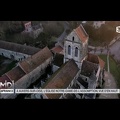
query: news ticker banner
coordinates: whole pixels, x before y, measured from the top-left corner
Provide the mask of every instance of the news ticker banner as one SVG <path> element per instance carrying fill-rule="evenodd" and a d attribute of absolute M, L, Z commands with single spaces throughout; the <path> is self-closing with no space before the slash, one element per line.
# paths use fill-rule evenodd
<path fill-rule="evenodd" d="M 84 93 L 88 94 L 86 93 L 94 94 L 92 93 L 102 94 L 100 93 L 105 94 L 119 94 L 120 93 L 120 89 L 0 89 L 0 93 L 3 94 L 37 94 L 35 93 L 44 94 L 65 94 L 70 93 L 68 94 L 73 93 L 73 94 L 78 93 L 79 94 L 80 93 Z"/>

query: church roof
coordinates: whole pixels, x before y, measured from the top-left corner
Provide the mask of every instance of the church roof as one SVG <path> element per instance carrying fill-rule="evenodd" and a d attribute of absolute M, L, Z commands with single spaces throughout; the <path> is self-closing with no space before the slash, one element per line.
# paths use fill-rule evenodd
<path fill-rule="evenodd" d="M 46 89 L 63 89 L 67 88 L 73 79 L 76 75 L 79 70 L 79 69 L 77 65 L 74 60 L 69 60 L 67 63 L 63 64 L 63 66 L 55 72 L 47 82 L 47 84 L 46 82 L 43 88 Z M 46 94 L 46 96 L 50 99 L 60 99 L 58 98 L 62 95 L 60 94 Z"/>
<path fill-rule="evenodd" d="M 8 76 L 7 77 L 15 82 L 25 75 L 26 73 L 18 66 L 14 68 L 6 73 L 4 74 Z"/>
<path fill-rule="evenodd" d="M 83 61 L 81 69 L 81 75 L 83 75 L 89 77 L 92 75 L 93 71 L 97 72 L 98 68 L 98 65 L 94 63 L 84 60 Z"/>
<path fill-rule="evenodd" d="M 10 42 L 8 42 L 0 40 L 0 48 L 8 50 L 17 52 L 26 54 L 31 55 L 32 55 L 38 52 L 40 49 L 38 48 L 33 47 L 19 44 Z"/>
<path fill-rule="evenodd" d="M 27 73 L 29 73 L 30 72 L 43 63 L 49 58 L 52 57 L 52 54 L 48 47 L 46 47 L 44 48 L 35 54 L 28 58 L 23 61 L 19 62 L 19 66 L 22 67 L 23 70 Z"/>
<path fill-rule="evenodd" d="M 82 23 L 80 26 L 75 29 L 74 30 L 77 35 L 79 38 L 83 43 L 86 42 L 87 38 L 88 40 L 88 35 L 82 25 Z"/>

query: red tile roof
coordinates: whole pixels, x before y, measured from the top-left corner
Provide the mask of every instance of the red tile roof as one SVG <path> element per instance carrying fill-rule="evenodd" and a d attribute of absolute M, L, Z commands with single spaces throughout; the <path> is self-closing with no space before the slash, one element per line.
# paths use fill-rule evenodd
<path fill-rule="evenodd" d="M 104 68 L 105 64 L 105 63 L 98 55 L 99 64 L 102 70 Z"/>
<path fill-rule="evenodd" d="M 99 64 L 98 56 L 93 54 L 88 53 L 87 59 L 86 60 L 93 63 Z"/>
<path fill-rule="evenodd" d="M 60 46 L 56 46 L 51 49 L 54 53 L 59 53 L 63 51 L 63 48 Z"/>
<path fill-rule="evenodd" d="M 105 62 L 97 55 L 91 54 L 89 52 L 86 60 L 91 62 L 94 63 L 99 64 L 102 70 L 104 68 L 105 64 Z"/>
<path fill-rule="evenodd" d="M 10 82 L 12 81 L 4 74 L 4 75 L 0 77 L 0 82 L 4 83 L 5 81 Z M 2 87 L 0 88 L 3 89 L 6 87 L 4 86 Z"/>
<path fill-rule="evenodd" d="M 48 81 L 43 88 L 46 89 L 63 89 L 67 88 L 73 79 L 76 75 L 79 70 L 78 66 L 77 65 L 74 60 L 69 60 L 67 63 L 63 64 L 63 66 L 54 73 L 52 77 L 51 75 L 50 81 L 49 79 Z M 58 98 L 62 95 L 60 94 L 46 94 L 49 99 L 60 99 Z"/>
<path fill-rule="evenodd" d="M 81 74 L 85 76 L 90 77 L 95 69 L 96 72 L 98 69 L 98 65 L 92 62 L 84 60 L 82 64 L 81 70 Z"/>
<path fill-rule="evenodd" d="M 83 43 L 88 39 L 88 35 L 84 29 L 82 25 L 81 25 L 74 30 L 75 32 Z"/>
<path fill-rule="evenodd" d="M 25 60 L 20 62 L 19 65 L 23 70 L 27 73 L 31 72 L 33 70 L 44 62 L 46 61 L 44 60 L 46 60 L 51 57 L 52 57 L 52 54 L 48 47 L 45 47 L 45 48 L 41 50 L 35 54 Z"/>
<path fill-rule="evenodd" d="M 14 68 L 6 73 L 4 74 L 8 75 L 6 76 L 15 82 L 17 81 L 26 74 L 19 66 L 18 66 Z"/>

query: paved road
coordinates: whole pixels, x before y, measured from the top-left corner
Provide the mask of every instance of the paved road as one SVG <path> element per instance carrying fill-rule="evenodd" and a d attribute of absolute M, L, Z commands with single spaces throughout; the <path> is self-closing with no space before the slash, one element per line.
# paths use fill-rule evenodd
<path fill-rule="evenodd" d="M 63 24 L 64 26 L 64 30 L 62 34 L 56 39 L 56 42 L 62 42 L 66 36 L 67 35 L 66 30 L 70 29 L 69 24 L 69 23 L 65 21 Z"/>
<path fill-rule="evenodd" d="M 114 78 L 109 72 L 105 71 L 105 79 L 104 77 L 105 80 L 104 89 L 117 89 L 117 86 Z M 99 99 L 119 99 L 117 94 L 101 94 L 99 97 Z"/>

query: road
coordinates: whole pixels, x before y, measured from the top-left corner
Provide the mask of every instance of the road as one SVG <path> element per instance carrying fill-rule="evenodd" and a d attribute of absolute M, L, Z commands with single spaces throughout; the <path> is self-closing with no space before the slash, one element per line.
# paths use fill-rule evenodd
<path fill-rule="evenodd" d="M 109 72 L 105 71 L 105 76 L 104 81 L 105 79 L 104 88 L 105 89 L 116 89 L 117 87 L 116 82 L 114 78 Z M 119 99 L 117 94 L 100 94 L 99 99 Z"/>
<path fill-rule="evenodd" d="M 66 30 L 69 30 L 70 29 L 69 24 L 68 22 L 64 21 L 63 26 L 64 24 L 64 30 L 62 34 L 56 39 L 56 42 L 62 42 L 66 36 L 67 35 Z"/>

